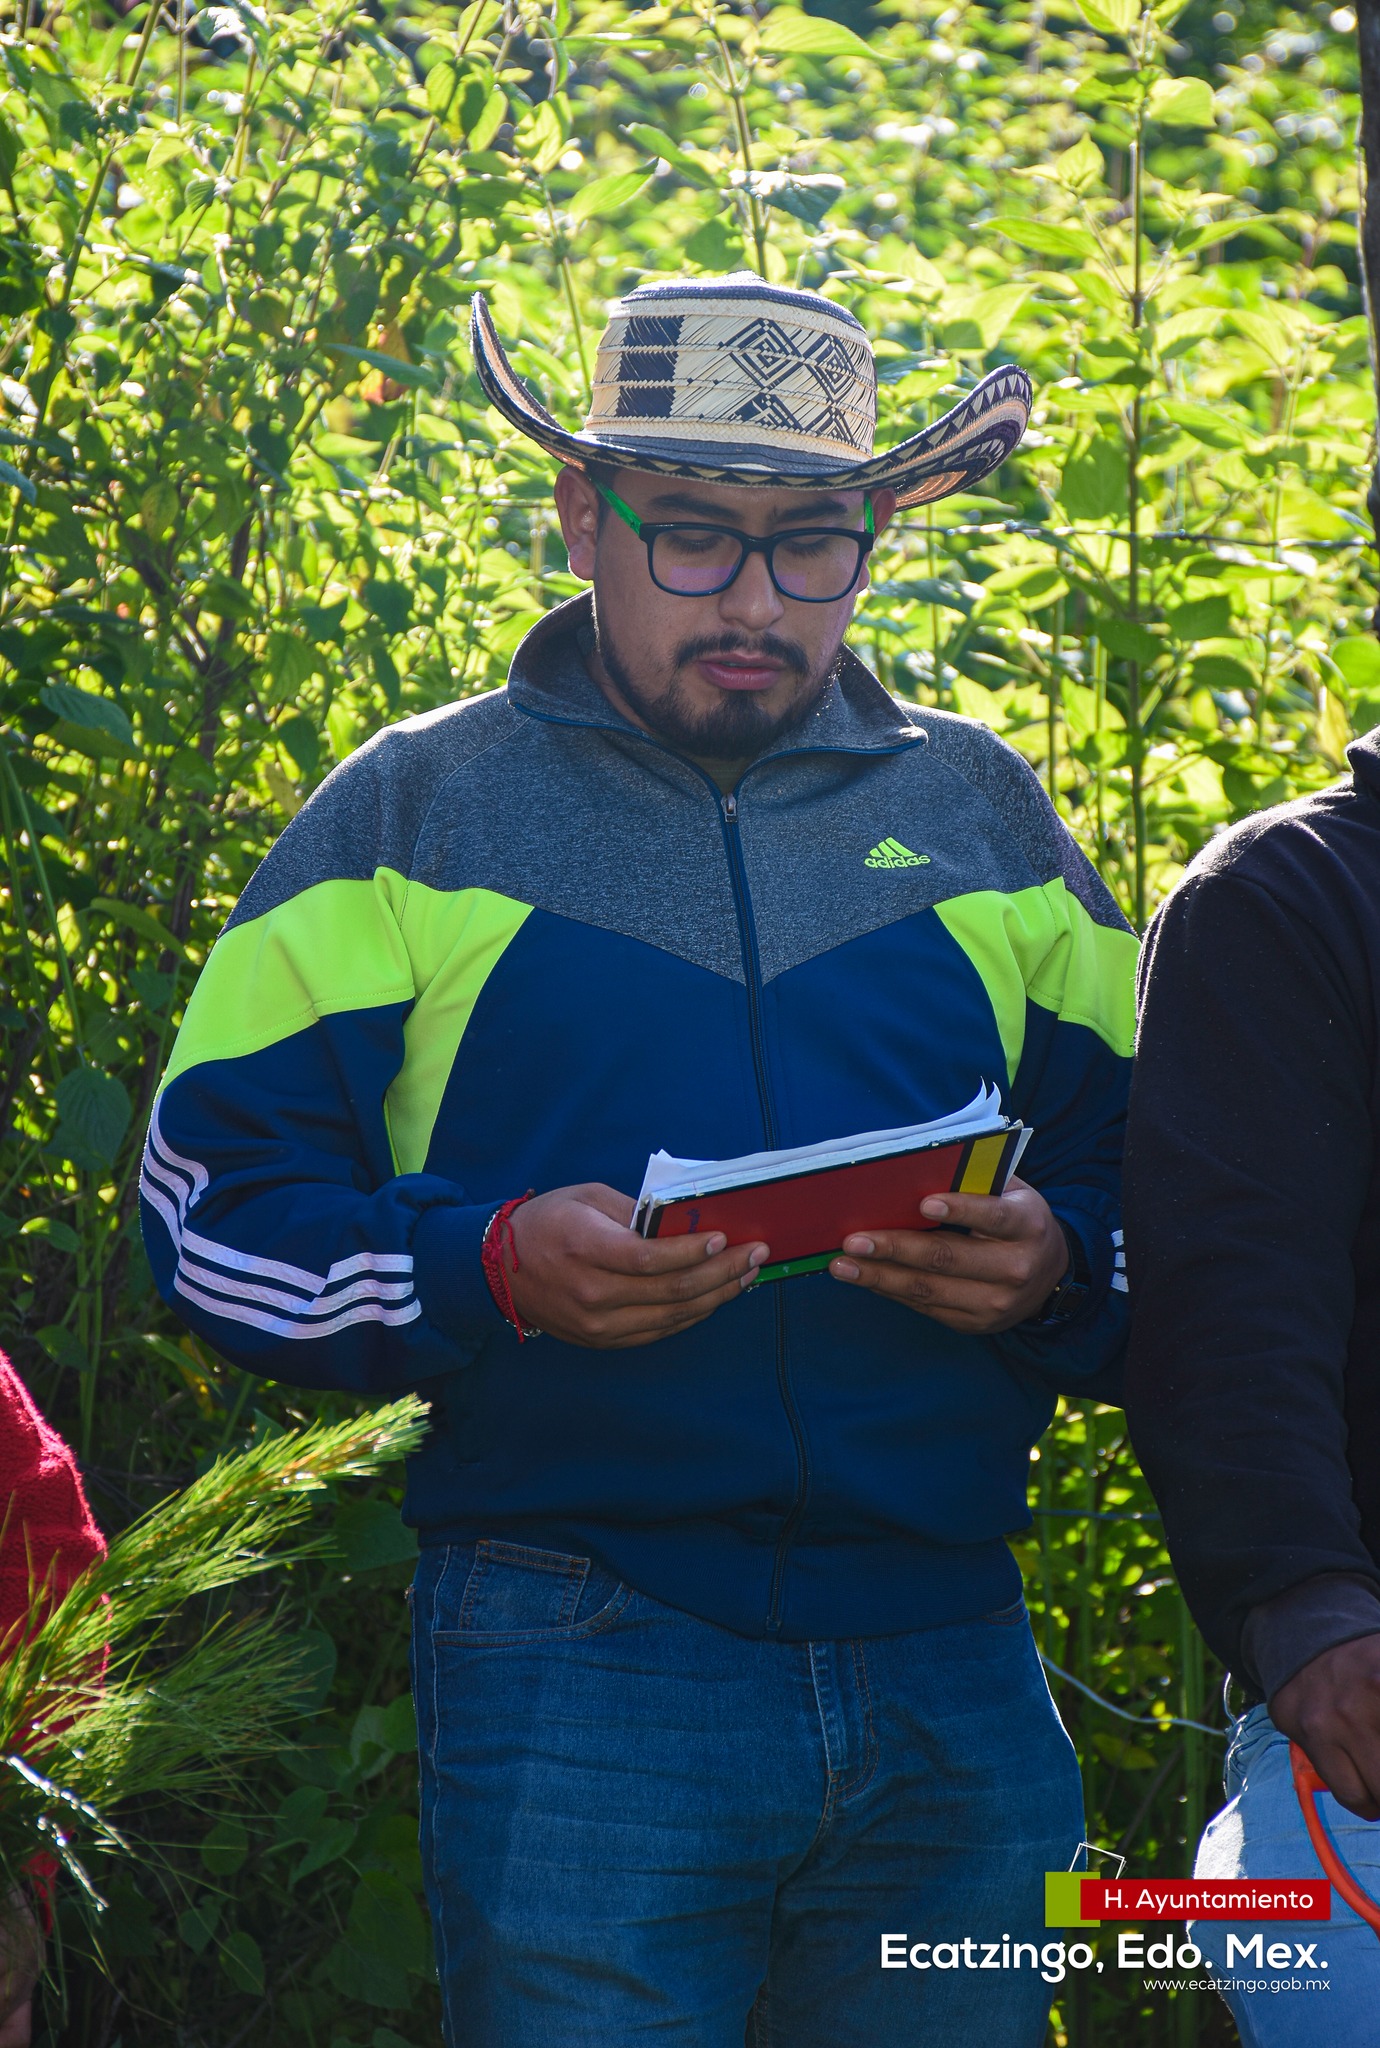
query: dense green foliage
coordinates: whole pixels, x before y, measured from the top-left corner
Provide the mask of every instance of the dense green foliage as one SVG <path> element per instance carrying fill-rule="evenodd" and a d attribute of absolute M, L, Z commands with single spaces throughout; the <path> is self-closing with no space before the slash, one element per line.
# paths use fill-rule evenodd
<path fill-rule="evenodd" d="M 867 35 L 789 9 L 482 0 L 461 13 L 421 0 L 356 13 L 352 0 L 129 13 L 10 0 L 0 56 L 0 800 L 8 907 L 0 945 L 0 1339 L 81 1447 L 104 1523 L 114 1527 L 228 1444 L 339 1405 L 255 1385 L 184 1334 L 154 1299 L 134 1217 L 141 1126 L 194 974 L 256 861 L 319 778 L 380 724 L 496 682 L 537 611 L 572 589 L 549 511 L 550 466 L 482 406 L 466 357 L 466 305 L 482 284 L 518 365 L 559 419 L 579 422 L 606 302 L 667 263 L 715 273 L 743 263 L 829 291 L 879 338 L 883 444 L 934 417 L 989 364 L 1020 360 L 1040 389 L 1028 442 L 992 483 L 892 528 L 853 637 L 894 689 L 985 718 L 1026 752 L 1136 922 L 1216 827 L 1338 773 L 1347 736 L 1380 716 L 1380 649 L 1365 635 L 1364 488 L 1374 418 L 1355 258 L 1354 63 L 1347 13 L 1106 1 L 840 7 Z M 417 1868 L 396 1487 L 342 1495 L 334 1556 L 289 1574 L 289 1597 L 323 1657 L 314 1730 L 217 1817 L 153 1808 L 172 1881 L 115 1884 L 104 1943 L 115 1983 L 75 1971 L 65 2041 L 416 2045 L 437 2037 Z M 1090 1838 L 1175 1873 L 1214 1793 L 1220 1741 L 1171 1724 L 1222 1719 L 1114 1412 L 1066 1413 L 1039 1458 L 1027 1565 L 1039 1636 L 1088 1773 Z M 1058 2038 L 1225 2039 L 1208 1998 L 1150 2001 L 1103 1977 L 1060 2005 Z M 1118 1719 L 1073 1680 L 1150 1725 Z"/>

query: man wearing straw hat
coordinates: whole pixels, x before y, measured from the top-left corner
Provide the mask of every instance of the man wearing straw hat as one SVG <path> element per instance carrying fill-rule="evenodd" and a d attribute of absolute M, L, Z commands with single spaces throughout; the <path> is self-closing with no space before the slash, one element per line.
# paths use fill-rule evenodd
<path fill-rule="evenodd" d="M 561 463 L 555 495 L 572 569 L 594 587 L 541 620 L 516 653 L 507 687 L 384 731 L 326 779 L 252 880 L 196 990 L 151 1122 L 144 1189 L 149 1252 L 166 1298 L 224 1354 L 275 1378 L 373 1393 L 417 1386 L 432 1403 L 432 1436 L 411 1464 L 406 1511 L 423 1545 L 413 1596 L 424 1854 L 449 2042 L 491 2048 L 663 2041 L 693 2048 L 915 2043 L 1037 2048 L 1060 1962 L 1043 1929 L 1042 1874 L 1074 1864 L 1082 1831 L 1077 1766 L 1044 1684 L 1006 1535 L 1025 1526 L 1028 1458 L 1062 1387 L 1096 1399 L 1123 1341 L 1118 1171 L 1132 1004 L 1133 939 L 1022 760 L 977 723 L 893 700 L 842 643 L 876 537 L 897 510 L 974 486 L 1012 452 L 1031 403 L 1023 373 L 999 368 L 926 432 L 874 454 L 875 362 L 863 328 L 829 299 L 744 276 L 642 286 L 613 312 L 584 431 L 565 432 L 517 379 L 476 296 L 475 362 L 493 405 Z M 1036 1134 L 1007 1193 L 926 1204 L 926 1228 L 850 1238 L 826 1273 L 753 1286 L 770 1247 L 705 1234 L 648 1243 L 631 1230 L 632 1198 L 652 1149 L 710 1159 L 917 1122 L 966 1104 L 988 1082 Z"/>

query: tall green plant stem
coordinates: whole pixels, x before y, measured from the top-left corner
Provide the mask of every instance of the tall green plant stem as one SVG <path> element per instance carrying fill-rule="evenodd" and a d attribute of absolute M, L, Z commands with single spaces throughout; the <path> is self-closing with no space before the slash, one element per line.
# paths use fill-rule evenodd
<path fill-rule="evenodd" d="M 715 22 L 711 20 L 711 29 L 724 70 L 727 91 L 732 105 L 739 147 L 743 165 L 748 212 L 755 253 L 755 267 L 760 275 L 766 276 L 766 239 L 765 222 L 761 204 L 751 185 L 753 174 L 751 132 L 742 85 L 733 64 L 731 54 Z"/>
<path fill-rule="evenodd" d="M 1127 755 L 1131 785 L 1133 845 L 1133 921 L 1138 931 L 1146 924 L 1146 817 L 1140 663 L 1133 659 L 1127 663 Z M 1140 465 L 1143 436 L 1143 401 L 1139 382 L 1133 392 L 1128 453 L 1128 617 L 1134 624 L 1140 618 Z M 1144 323 L 1143 236 L 1145 94 L 1137 105 L 1130 169 L 1132 194 L 1132 290 L 1130 307 L 1132 334 L 1139 337 Z M 1140 63 L 1144 70 L 1149 37 L 1154 33 L 1154 18 L 1148 13 L 1142 17 Z"/>

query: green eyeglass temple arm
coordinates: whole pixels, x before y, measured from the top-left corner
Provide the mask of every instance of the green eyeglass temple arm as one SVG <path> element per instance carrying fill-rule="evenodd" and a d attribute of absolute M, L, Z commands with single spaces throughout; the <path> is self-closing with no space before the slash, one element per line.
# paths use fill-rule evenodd
<path fill-rule="evenodd" d="M 595 490 L 634 533 L 640 537 L 642 530 L 642 522 L 639 517 L 616 492 L 590 478 Z M 864 531 L 870 536 L 875 536 L 875 528 L 871 493 L 864 493 Z"/>

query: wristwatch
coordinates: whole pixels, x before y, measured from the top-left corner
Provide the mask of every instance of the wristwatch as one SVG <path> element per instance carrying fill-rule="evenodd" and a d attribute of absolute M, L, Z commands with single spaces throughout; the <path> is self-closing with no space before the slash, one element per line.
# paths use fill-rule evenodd
<path fill-rule="evenodd" d="M 1059 1224 L 1069 1250 L 1069 1266 L 1064 1276 L 1044 1303 L 1038 1315 L 1028 1319 L 1027 1326 L 1038 1329 L 1058 1328 L 1076 1319 L 1086 1307 L 1091 1289 L 1092 1277 L 1081 1238 L 1059 1219 Z"/>

